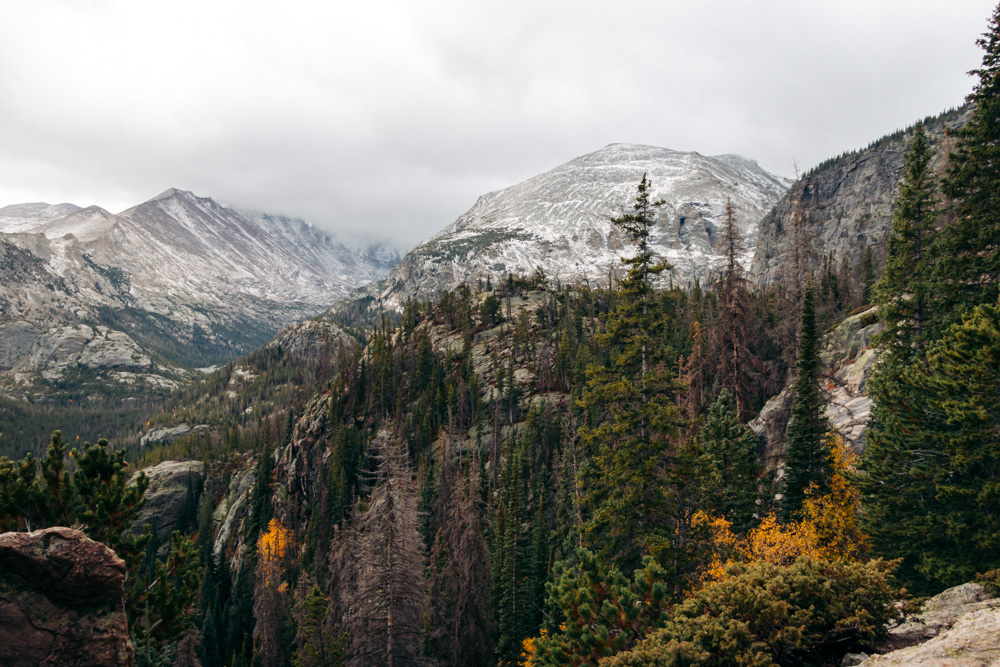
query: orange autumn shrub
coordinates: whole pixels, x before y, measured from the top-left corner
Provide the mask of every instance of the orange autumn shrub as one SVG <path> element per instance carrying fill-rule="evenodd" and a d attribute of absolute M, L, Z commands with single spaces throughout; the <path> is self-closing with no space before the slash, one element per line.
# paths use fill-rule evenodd
<path fill-rule="evenodd" d="M 726 568 L 731 564 L 762 561 L 775 565 L 785 566 L 793 564 L 801 557 L 830 561 L 835 560 L 858 561 L 863 559 L 867 545 L 866 539 L 859 526 L 860 498 L 858 491 L 851 485 L 847 475 L 854 458 L 839 437 L 834 437 L 830 454 L 834 470 L 827 493 L 821 495 L 815 486 L 811 487 L 797 520 L 781 524 L 773 513 L 764 517 L 758 526 L 742 537 L 733 533 L 730 522 L 723 518 L 700 512 L 696 520 L 709 528 L 715 548 L 713 557 L 702 576 L 704 583 L 726 580 Z"/>

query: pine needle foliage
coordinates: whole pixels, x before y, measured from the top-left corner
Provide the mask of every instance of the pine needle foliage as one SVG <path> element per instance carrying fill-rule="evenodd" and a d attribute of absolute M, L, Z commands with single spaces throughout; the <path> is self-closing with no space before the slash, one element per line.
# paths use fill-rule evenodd
<path fill-rule="evenodd" d="M 784 517 L 789 518 L 800 509 L 810 486 L 816 484 L 823 492 L 827 489 L 832 468 L 829 456 L 830 448 L 827 436 L 830 428 L 823 411 L 825 402 L 820 387 L 819 335 L 816 318 L 814 290 L 811 277 L 807 284 L 803 300 L 793 405 L 787 431 L 785 473 L 782 507 Z"/>

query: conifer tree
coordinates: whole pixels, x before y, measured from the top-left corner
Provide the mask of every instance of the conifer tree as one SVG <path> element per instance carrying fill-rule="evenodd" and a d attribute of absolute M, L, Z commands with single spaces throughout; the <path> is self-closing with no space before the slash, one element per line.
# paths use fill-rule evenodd
<path fill-rule="evenodd" d="M 342 643 L 345 638 L 336 626 L 331 626 L 328 616 L 329 606 L 328 599 L 317 586 L 313 585 L 299 605 L 296 649 L 291 661 L 293 667 L 344 667 L 345 657 Z"/>
<path fill-rule="evenodd" d="M 36 528 L 32 524 L 44 516 L 44 502 L 40 495 L 36 486 L 37 466 L 33 455 L 29 452 L 20 463 L 0 456 L 0 530 L 30 531 Z"/>
<path fill-rule="evenodd" d="M 478 465 L 473 465 L 466 473 L 459 469 L 447 448 L 443 448 L 440 474 L 438 478 L 437 510 L 441 517 L 440 525 L 433 540 L 430 558 L 430 596 L 428 628 L 424 638 L 426 651 L 450 665 L 485 665 L 492 662 L 493 655 L 491 638 L 492 620 L 489 599 L 490 570 L 488 549 L 484 537 L 484 528 L 478 506 L 480 497 Z"/>
<path fill-rule="evenodd" d="M 85 532 L 90 538 L 108 545 L 124 560 L 130 569 L 137 568 L 150 537 L 148 529 L 144 534 L 137 535 L 128 530 L 144 502 L 144 494 L 150 482 L 144 473 L 140 473 L 133 484 L 129 484 L 130 471 L 122 449 L 108 453 L 108 440 L 101 438 L 93 447 L 86 443 L 82 453 L 74 449 L 71 454 L 77 460 L 78 468 L 72 477 L 79 500 L 79 520 L 86 525 Z M 134 600 L 135 596 L 126 591 L 126 597 Z"/>
<path fill-rule="evenodd" d="M 939 287 L 942 302 L 936 310 L 945 321 L 957 321 L 958 315 L 978 304 L 993 303 L 997 297 L 997 288 L 1000 283 L 1000 193 L 1000 4 L 989 21 L 988 30 L 977 42 L 984 52 L 981 67 L 971 72 L 978 80 L 966 101 L 974 107 L 968 124 L 956 131 L 957 142 L 943 186 L 945 194 L 951 199 L 955 216 L 954 222 L 943 229 L 940 241 L 940 258 L 935 265 L 942 283 Z"/>
<path fill-rule="evenodd" d="M 922 360 L 894 374 L 878 374 L 872 386 L 876 402 L 857 481 L 865 509 L 863 526 L 877 555 L 903 559 L 898 576 L 915 592 L 931 593 L 969 580 L 973 574 L 1000 567 L 1000 496 L 995 485 L 995 472 L 1000 466 L 1000 409 L 995 398 L 1000 388 L 1000 306 L 980 306 L 960 324 L 952 326 Z"/>
<path fill-rule="evenodd" d="M 493 524 L 494 534 L 492 559 L 493 565 L 492 572 L 493 604 L 497 627 L 496 658 L 500 666 L 516 666 L 520 660 L 522 640 L 533 633 L 535 628 L 533 624 L 534 612 L 532 603 L 529 577 L 530 569 L 528 556 L 529 536 L 524 534 L 523 527 L 526 517 L 523 487 L 521 478 L 522 456 L 518 438 L 514 437 L 510 445 L 498 491 Z"/>
<path fill-rule="evenodd" d="M 924 341 L 933 289 L 931 283 L 932 258 L 930 248 L 938 215 L 936 191 L 936 179 L 930 167 L 932 154 L 922 123 L 917 123 L 906 157 L 887 248 L 887 255 L 882 278 L 874 287 L 875 301 L 879 308 L 879 318 L 887 325 L 876 341 L 888 355 L 882 357 L 882 363 L 906 363 L 918 352 Z"/>
<path fill-rule="evenodd" d="M 667 607 L 671 600 L 667 574 L 653 558 L 646 556 L 630 582 L 618 568 L 604 566 L 594 554 L 584 549 L 579 549 L 573 566 L 557 563 L 554 573 L 555 580 L 547 585 L 550 614 L 545 633 L 533 641 L 535 655 L 532 664 L 548 666 L 579 665 L 596 665 L 601 659 L 631 648 L 647 634 L 661 625 L 667 618 Z"/>
<path fill-rule="evenodd" d="M 752 365 L 750 342 L 752 338 L 754 313 L 744 271 L 740 263 L 744 248 L 736 223 L 735 211 L 729 198 L 727 198 L 723 244 L 726 262 L 718 292 L 721 311 L 715 327 L 716 345 L 719 356 L 719 378 L 721 387 L 729 390 L 735 402 L 738 421 L 744 422 L 749 418 L 751 388 L 748 373 Z"/>
<path fill-rule="evenodd" d="M 637 255 L 621 260 L 628 269 L 617 293 L 615 310 L 608 316 L 607 333 L 598 337 L 598 343 L 611 347 L 611 365 L 589 367 L 588 382 L 579 405 L 596 417 L 596 424 L 580 430 L 588 449 L 587 486 L 584 498 L 587 517 L 583 527 L 585 541 L 600 551 L 602 556 L 624 568 L 637 568 L 644 555 L 668 548 L 672 537 L 670 496 L 665 487 L 670 458 L 681 422 L 675 396 L 679 385 L 663 362 L 660 350 L 655 344 L 663 323 L 657 300 L 653 299 L 653 280 L 668 267 L 665 263 L 655 262 L 648 243 L 659 202 L 650 202 L 650 185 L 644 174 L 632 210 L 613 220 L 637 244 Z"/>
<path fill-rule="evenodd" d="M 831 472 L 831 465 L 826 435 L 830 428 L 824 413 L 824 402 L 819 383 L 819 336 L 816 321 L 814 288 L 810 277 L 803 297 L 802 314 L 791 417 L 787 428 L 783 510 L 786 519 L 799 510 L 805 497 L 806 490 L 814 483 L 824 492 Z"/>
<path fill-rule="evenodd" d="M 41 463 L 41 470 L 46 490 L 47 518 L 48 525 L 71 525 L 73 512 L 72 507 L 73 495 L 72 480 L 69 472 L 65 470 L 64 459 L 66 452 L 66 446 L 62 439 L 61 432 L 57 430 L 52 435 L 46 454 Z"/>
<path fill-rule="evenodd" d="M 862 253 L 861 266 L 861 299 L 863 306 L 871 303 L 872 290 L 876 282 L 876 276 L 872 246 L 867 245 Z"/>
<path fill-rule="evenodd" d="M 997 567 L 998 503 L 994 480 L 1000 457 L 996 437 L 999 421 L 996 409 L 1000 348 L 995 290 L 1000 279 L 1000 208 L 995 197 L 1000 179 L 1000 80 L 1000 7 L 996 7 L 987 32 L 978 42 L 985 52 L 981 68 L 973 72 L 980 79 L 968 99 L 974 106 L 970 122 L 957 132 L 958 145 L 941 188 L 952 204 L 951 215 L 934 240 L 934 298 L 928 309 L 926 333 L 910 347 L 887 347 L 897 342 L 891 331 L 880 342 L 886 357 L 868 385 L 874 404 L 857 482 L 865 509 L 864 525 L 876 554 L 902 559 L 899 576 L 914 590 L 925 594 L 968 580 L 974 572 Z"/>
<path fill-rule="evenodd" d="M 376 458 L 379 462 L 372 490 L 365 509 L 358 507 L 354 523 L 359 534 L 353 553 L 356 585 L 349 593 L 348 607 L 350 612 L 346 629 L 351 639 L 349 666 L 386 665 L 396 667 L 419 664 L 419 650 L 425 605 L 424 564 L 416 505 L 417 493 L 409 463 L 399 443 L 385 443 Z"/>
<path fill-rule="evenodd" d="M 733 398 L 725 388 L 710 408 L 699 437 L 706 462 L 706 468 L 709 475 L 706 481 L 708 507 L 715 515 L 724 517 L 731 522 L 736 532 L 743 533 L 752 527 L 756 510 L 757 488 L 760 467 L 757 450 L 759 441 L 752 431 L 739 423 Z"/>

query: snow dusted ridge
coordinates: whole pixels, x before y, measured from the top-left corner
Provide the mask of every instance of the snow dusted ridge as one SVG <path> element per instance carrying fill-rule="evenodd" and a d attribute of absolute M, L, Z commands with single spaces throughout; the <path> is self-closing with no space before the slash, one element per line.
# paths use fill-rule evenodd
<path fill-rule="evenodd" d="M 119 330 L 129 341 L 140 340 L 136 348 L 176 351 L 177 363 L 204 365 L 253 350 L 286 324 L 314 315 L 359 286 L 387 275 L 396 256 L 386 249 L 351 250 L 301 220 L 228 208 L 185 191 L 171 189 L 145 202 L 115 215 L 97 206 L 83 208 L 70 204 L 22 204 L 0 208 L 0 241 L 10 268 L 0 289 L 0 340 L 16 323 L 18 347 L 0 344 L 0 374 L 16 366 L 19 385 L 30 381 L 33 363 L 52 330 L 83 324 Z M 187 354 L 198 345 L 197 354 Z"/>
<path fill-rule="evenodd" d="M 398 308 L 407 297 L 426 298 L 465 281 L 474 282 L 491 274 L 495 282 L 505 274 L 530 275 L 540 266 L 551 280 L 607 286 L 611 275 L 621 272 L 620 258 L 634 253 L 610 219 L 633 205 L 639 180 L 645 172 L 652 183 L 653 198 L 664 201 L 652 239 L 653 250 L 674 266 L 668 279 L 677 284 L 689 284 L 697 277 L 704 279 L 721 266 L 719 247 L 727 197 L 731 197 L 748 252 L 743 260 L 749 265 L 758 222 L 788 188 L 791 182 L 762 170 L 755 162 L 732 154 L 712 157 L 643 145 L 613 144 L 506 189 L 484 195 L 454 223 L 409 252 L 385 281 L 371 285 L 362 291 L 381 298 L 386 307 Z"/>

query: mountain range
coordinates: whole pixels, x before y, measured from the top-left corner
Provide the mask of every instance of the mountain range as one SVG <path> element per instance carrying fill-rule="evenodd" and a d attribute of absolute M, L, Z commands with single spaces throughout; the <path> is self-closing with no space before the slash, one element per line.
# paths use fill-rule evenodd
<path fill-rule="evenodd" d="M 97 206 L 18 204 L 0 210 L 0 384 L 26 387 L 37 381 L 54 382 L 76 368 L 105 369 L 128 382 L 141 378 L 159 388 L 176 387 L 194 367 L 218 365 L 264 344 L 283 326 L 316 315 L 333 304 L 333 314 L 357 307 L 358 302 L 397 312 L 408 298 L 429 299 L 464 282 L 476 285 L 541 271 L 551 284 L 612 285 L 622 272 L 620 258 L 631 252 L 611 219 L 631 207 L 642 175 L 650 180 L 652 198 L 661 202 L 650 246 L 672 266 L 663 281 L 683 286 L 711 282 L 721 266 L 720 233 L 727 201 L 732 202 L 746 251 L 742 259 L 752 278 L 761 285 L 780 282 L 791 251 L 792 227 L 798 219 L 809 244 L 809 266 L 817 270 L 826 258 L 847 257 L 857 273 L 863 247 L 882 251 L 898 187 L 905 137 L 901 131 L 819 166 L 795 183 L 765 171 L 754 161 L 734 155 L 710 156 L 636 144 L 612 144 L 504 189 L 482 195 L 466 213 L 402 257 L 391 247 L 352 250 L 302 220 L 225 207 L 208 198 L 173 189 L 115 215 Z M 964 123 L 969 111 L 959 109 L 925 121 L 933 143 L 946 141 L 946 130 Z"/>
<path fill-rule="evenodd" d="M 17 386 L 30 385 L 36 380 L 54 381 L 77 367 L 108 370 L 134 383 L 136 372 L 159 385 L 172 386 L 190 368 L 220 364 L 266 343 L 283 326 L 314 315 L 357 286 L 385 276 L 399 256 L 390 248 L 350 249 L 302 220 L 229 208 L 186 191 L 170 189 L 155 197 L 115 215 L 97 206 L 22 204 L 0 208 L 0 379 Z"/>

